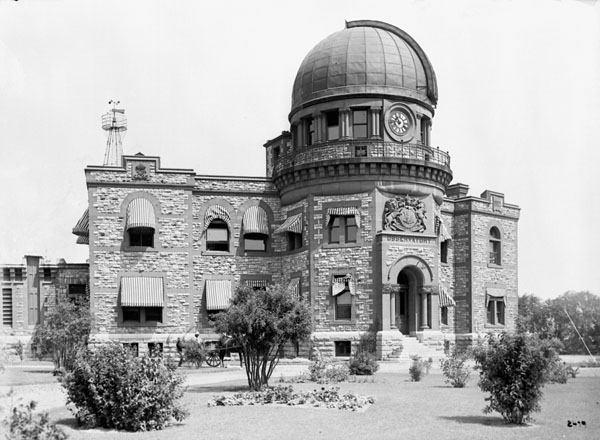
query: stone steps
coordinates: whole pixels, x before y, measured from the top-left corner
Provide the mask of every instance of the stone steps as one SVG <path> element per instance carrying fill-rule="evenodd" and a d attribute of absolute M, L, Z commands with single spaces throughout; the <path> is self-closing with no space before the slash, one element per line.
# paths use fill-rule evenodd
<path fill-rule="evenodd" d="M 384 362 L 391 362 L 409 366 L 413 361 L 410 356 L 417 355 L 424 359 L 433 358 L 433 366 L 437 365 L 440 359 L 445 356 L 443 349 L 440 349 L 420 343 L 416 337 L 409 337 L 405 336 L 402 340 L 403 347 L 394 349 L 391 354 L 387 355 Z"/>

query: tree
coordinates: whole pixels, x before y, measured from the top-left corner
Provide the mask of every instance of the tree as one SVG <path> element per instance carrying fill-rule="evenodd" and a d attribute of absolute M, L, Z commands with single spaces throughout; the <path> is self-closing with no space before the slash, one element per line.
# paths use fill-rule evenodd
<path fill-rule="evenodd" d="M 230 307 L 216 316 L 215 324 L 216 330 L 233 338 L 236 344 L 241 345 L 241 353 L 244 360 L 248 384 L 251 390 L 258 391 L 264 386 L 268 386 L 268 382 L 274 369 L 279 362 L 280 350 L 287 341 L 304 340 L 310 335 L 311 325 L 310 312 L 306 303 L 297 298 L 280 285 L 267 286 L 266 290 L 254 290 L 248 286 L 238 288 L 232 300 Z"/>
<path fill-rule="evenodd" d="M 520 333 L 516 334 L 504 333 L 499 336 L 492 334 L 488 335 L 488 345 L 475 348 L 474 353 L 476 369 L 480 370 L 479 387 L 485 392 L 489 392 L 490 396 L 485 399 L 489 404 L 484 408 L 485 414 L 497 410 L 508 423 L 522 424 L 530 419 L 531 412 L 540 411 L 540 401 L 542 397 L 542 387 L 549 381 L 551 369 L 558 359 L 551 340 L 541 340 L 537 335 Z"/>
<path fill-rule="evenodd" d="M 526 332 L 539 334 L 540 338 L 547 339 L 556 337 L 556 323 L 551 309 L 546 302 L 542 301 L 542 299 L 532 294 L 524 294 L 518 298 L 517 332 Z"/>
<path fill-rule="evenodd" d="M 594 354 L 600 353 L 600 297 L 586 291 L 578 292 L 570 291 L 565 293 L 557 298 L 547 301 L 550 312 L 556 323 L 556 337 L 562 341 L 564 345 L 564 352 L 571 354 L 587 354 L 587 351 L 578 334 L 578 330 L 590 351 Z M 573 322 L 569 321 L 569 315 Z M 576 331 L 573 324 L 577 327 Z"/>
<path fill-rule="evenodd" d="M 68 370 L 72 368 L 77 352 L 86 346 L 91 328 L 92 320 L 88 300 L 83 300 L 75 303 L 63 296 L 59 296 L 54 306 L 45 316 L 43 323 L 37 326 L 32 337 L 32 343 L 36 348 L 37 357 L 51 356 L 57 370 L 63 369 Z"/>

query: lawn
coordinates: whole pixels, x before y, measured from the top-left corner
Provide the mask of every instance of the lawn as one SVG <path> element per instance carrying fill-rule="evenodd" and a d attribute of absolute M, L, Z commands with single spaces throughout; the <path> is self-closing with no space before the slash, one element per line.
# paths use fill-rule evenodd
<path fill-rule="evenodd" d="M 98 429 L 84 430 L 76 427 L 72 414 L 64 407 L 48 408 L 52 419 L 65 429 L 71 439 L 188 439 L 208 438 L 212 440 L 227 439 L 345 439 L 351 438 L 404 439 L 462 439 L 466 438 L 481 439 L 591 439 L 600 438 L 600 376 L 587 373 L 562 385 L 554 384 L 546 386 L 541 412 L 534 415 L 535 419 L 531 426 L 519 427 L 505 425 L 498 414 L 483 414 L 484 395 L 476 385 L 475 377 L 466 389 L 453 389 L 446 385 L 440 372 L 435 370 L 421 382 L 410 382 L 407 373 L 379 373 L 372 378 L 373 383 L 345 383 L 339 385 L 342 390 L 376 397 L 376 403 L 365 411 L 360 412 L 281 406 L 208 407 L 207 402 L 214 394 L 231 393 L 247 389 L 245 379 L 227 380 L 227 374 L 223 373 L 224 382 L 190 385 L 184 398 L 191 414 L 185 422 L 161 431 L 149 433 L 123 433 Z M 50 373 L 34 373 L 30 370 L 26 375 L 38 381 L 37 388 L 52 386 Z M 293 384 L 295 389 L 313 389 L 322 385 L 310 384 Z M 568 421 L 587 423 L 568 427 Z M 209 369 L 192 374 L 209 374 Z M 40 376 L 45 377 L 47 382 L 41 382 Z M 279 376 L 274 374 L 275 384 Z"/>

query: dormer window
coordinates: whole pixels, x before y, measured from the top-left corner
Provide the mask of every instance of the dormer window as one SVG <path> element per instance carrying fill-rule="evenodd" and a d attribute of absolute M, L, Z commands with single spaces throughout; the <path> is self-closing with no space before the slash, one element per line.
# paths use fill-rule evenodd
<path fill-rule="evenodd" d="M 339 139 L 340 135 L 339 125 L 339 113 L 338 109 L 333 111 L 329 111 L 325 113 L 326 124 L 327 134 L 327 140 L 335 140 Z"/>
<path fill-rule="evenodd" d="M 353 135 L 354 139 L 363 139 L 368 137 L 367 114 L 367 110 L 362 109 L 360 110 L 355 110 L 352 112 L 353 122 Z"/>

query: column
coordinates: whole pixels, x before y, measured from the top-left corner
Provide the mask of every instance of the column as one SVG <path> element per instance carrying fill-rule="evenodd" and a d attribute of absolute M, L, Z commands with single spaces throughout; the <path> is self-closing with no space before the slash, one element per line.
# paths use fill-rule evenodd
<path fill-rule="evenodd" d="M 341 129 L 341 138 L 347 138 L 351 136 L 350 117 L 350 109 L 348 108 L 342 108 L 339 113 Z"/>
<path fill-rule="evenodd" d="M 396 316 L 396 302 L 397 292 L 393 291 L 390 291 L 390 327 L 393 329 L 397 329 Z"/>
<path fill-rule="evenodd" d="M 421 295 L 421 324 L 420 328 L 423 329 L 429 329 L 428 320 L 428 295 L 430 295 L 426 292 L 422 292 Z"/>
<path fill-rule="evenodd" d="M 370 131 L 369 136 L 372 138 L 381 138 L 380 123 L 381 107 L 370 107 L 369 110 L 369 123 Z"/>

